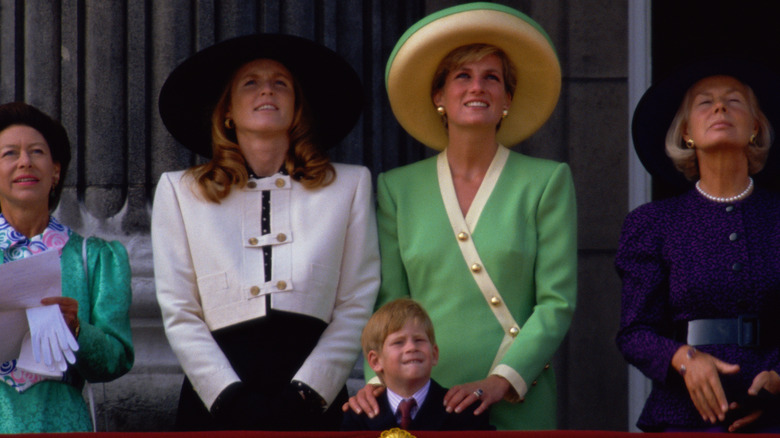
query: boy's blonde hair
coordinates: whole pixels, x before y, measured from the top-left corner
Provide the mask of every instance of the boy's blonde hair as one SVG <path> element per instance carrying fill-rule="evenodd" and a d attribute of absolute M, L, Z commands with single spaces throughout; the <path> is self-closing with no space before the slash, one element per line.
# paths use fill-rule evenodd
<path fill-rule="evenodd" d="M 387 303 L 377 310 L 368 321 L 362 333 L 361 340 L 364 356 L 368 356 L 369 351 L 380 353 L 384 342 L 389 335 L 402 329 L 409 320 L 413 320 L 422 326 L 432 345 L 436 345 L 433 323 L 424 308 L 414 300 L 407 298 L 401 298 Z"/>

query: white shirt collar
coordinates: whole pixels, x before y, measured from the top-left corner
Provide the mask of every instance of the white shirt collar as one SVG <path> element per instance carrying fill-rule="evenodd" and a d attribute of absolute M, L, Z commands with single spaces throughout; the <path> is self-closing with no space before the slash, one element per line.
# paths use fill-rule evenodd
<path fill-rule="evenodd" d="M 416 406 L 412 408 L 411 413 L 413 420 L 426 398 L 430 387 L 431 382 L 429 378 L 427 383 L 420 389 L 412 395 L 416 402 Z M 396 416 L 398 421 L 400 421 L 400 417 L 398 413 L 398 406 L 404 398 L 391 390 L 392 389 L 387 388 L 387 395 L 391 410 Z"/>

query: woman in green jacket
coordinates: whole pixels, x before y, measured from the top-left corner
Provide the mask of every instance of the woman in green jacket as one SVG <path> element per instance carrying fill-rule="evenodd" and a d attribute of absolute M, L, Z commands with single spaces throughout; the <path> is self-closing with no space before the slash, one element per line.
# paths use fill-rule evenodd
<path fill-rule="evenodd" d="M 115 379 L 129 371 L 134 359 L 128 312 L 131 300 L 130 268 L 126 251 L 118 241 L 109 242 L 96 238 L 84 239 L 49 215 L 57 206 L 70 159 L 69 141 L 62 125 L 32 106 L 22 103 L 0 104 L 0 264 L 16 261 L 49 250 L 59 252 L 62 277 L 62 296 L 45 298 L 40 302 L 43 306 L 58 305 L 68 329 L 78 343 L 72 362 L 64 372 L 38 374 L 25 369 L 15 358 L 0 365 L 0 433 L 67 432 L 93 430 L 90 414 L 82 395 L 84 381 L 103 382 Z"/>
<path fill-rule="evenodd" d="M 572 178 L 568 165 L 522 155 L 505 148 L 526 139 L 544 123 L 557 103 L 561 82 L 559 62 L 547 35 L 534 21 L 514 9 L 494 4 L 479 3 L 458 6 L 437 12 L 414 25 L 401 38 L 387 63 L 386 80 L 391 106 L 400 124 L 414 137 L 441 154 L 378 176 L 378 226 L 382 264 L 382 281 L 377 306 L 402 296 L 411 296 L 427 309 L 436 328 L 441 357 L 431 376 L 450 390 L 444 400 L 448 410 L 459 412 L 474 403 L 480 403 L 475 415 L 490 407 L 491 423 L 499 429 L 556 429 L 555 379 L 549 363 L 569 327 L 576 299 L 576 212 Z M 382 391 L 370 382 L 345 406 L 374 416 L 378 408 L 373 397 Z"/>

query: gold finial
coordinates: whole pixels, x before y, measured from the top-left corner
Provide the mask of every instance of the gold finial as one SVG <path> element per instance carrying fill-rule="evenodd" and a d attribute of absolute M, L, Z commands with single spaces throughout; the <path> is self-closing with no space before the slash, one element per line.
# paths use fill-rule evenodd
<path fill-rule="evenodd" d="M 383 431 L 379 437 L 382 438 L 417 438 L 407 431 L 397 427 L 387 430 Z"/>

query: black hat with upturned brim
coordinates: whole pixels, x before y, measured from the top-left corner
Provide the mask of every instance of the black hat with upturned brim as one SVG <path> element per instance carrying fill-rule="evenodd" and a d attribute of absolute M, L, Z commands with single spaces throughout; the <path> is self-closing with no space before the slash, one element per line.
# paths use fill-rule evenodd
<path fill-rule="evenodd" d="M 759 106 L 775 130 L 780 129 L 780 78 L 766 66 L 742 59 L 720 57 L 701 59 L 678 70 L 649 88 L 641 98 L 634 112 L 632 124 L 632 136 L 636 152 L 645 169 L 653 176 L 678 189 L 690 188 L 693 182 L 687 180 L 666 154 L 665 137 L 688 89 L 700 80 L 709 76 L 724 75 L 733 77 L 752 88 L 757 97 Z M 757 179 L 768 181 L 777 177 L 776 167 L 780 166 L 780 151 L 773 151 L 771 147 L 769 156 L 763 170 L 757 175 Z"/>
<path fill-rule="evenodd" d="M 173 137 L 189 149 L 206 157 L 212 156 L 211 115 L 220 96 L 236 71 L 245 63 L 258 59 L 271 59 L 281 63 L 290 71 L 300 85 L 311 112 L 316 145 L 322 149 L 329 149 L 341 141 L 352 129 L 358 120 L 364 104 L 362 85 L 357 73 L 340 55 L 328 48 L 305 38 L 281 34 L 253 34 L 223 41 L 200 51 L 190 57 L 173 70 L 162 87 L 159 98 L 159 111 L 164 124 Z"/>

